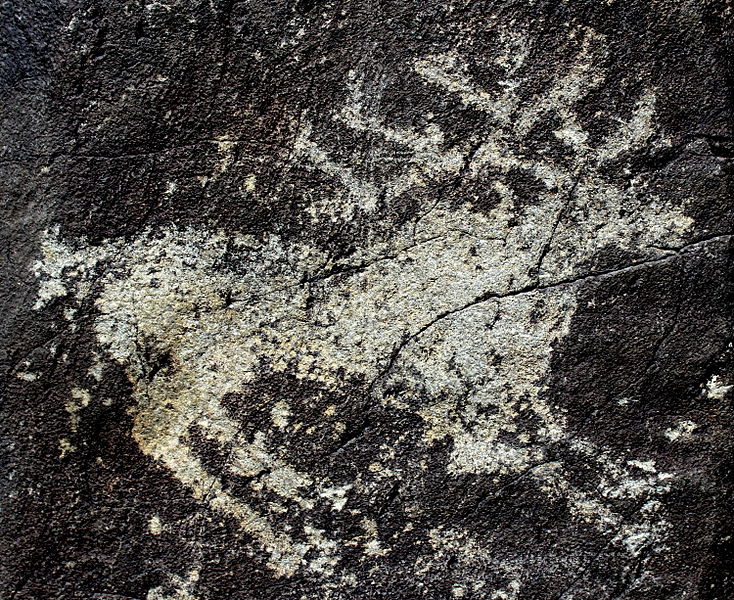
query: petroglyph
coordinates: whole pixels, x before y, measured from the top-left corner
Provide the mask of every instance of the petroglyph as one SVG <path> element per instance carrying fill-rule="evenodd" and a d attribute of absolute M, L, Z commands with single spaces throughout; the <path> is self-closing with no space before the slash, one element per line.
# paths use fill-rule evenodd
<path fill-rule="evenodd" d="M 447 148 L 447 134 L 435 123 L 421 129 L 394 125 L 365 107 L 358 73 L 347 81 L 351 102 L 334 113 L 333 123 L 375 136 L 375 154 L 397 145 L 405 151 L 399 174 L 365 178 L 354 165 L 337 162 L 306 120 L 294 144 L 294 157 L 338 183 L 344 194 L 315 199 L 306 211 L 315 219 L 350 219 L 357 211 L 374 215 L 404 193 L 420 196 L 430 182 L 457 176 L 481 181 L 500 198 L 492 210 L 481 212 L 469 201 L 458 207 L 440 196 L 425 199 L 420 216 L 385 235 L 374 236 L 339 261 L 319 246 L 270 235 L 259 238 L 201 227 L 149 229 L 132 240 L 111 240 L 96 246 L 48 231 L 35 271 L 40 280 L 37 309 L 65 296 L 72 303 L 95 298 L 94 334 L 106 356 L 123 367 L 133 387 L 133 436 L 142 452 L 159 462 L 202 503 L 239 523 L 242 531 L 268 554 L 268 566 L 280 577 L 302 571 L 327 579 L 337 577 L 344 588 L 354 578 L 340 560 L 346 546 L 357 546 L 375 562 L 394 550 L 373 519 L 350 513 L 359 531 L 350 535 L 323 525 L 322 514 L 349 513 L 351 499 L 374 493 L 374 482 L 420 472 L 425 456 L 448 443 L 442 467 L 448 476 L 489 475 L 499 488 L 506 477 L 528 477 L 550 502 L 565 502 L 569 519 L 590 524 L 631 555 L 659 543 L 665 533 L 664 498 L 676 475 L 659 472 L 647 457 L 621 455 L 570 434 L 563 411 L 542 394 L 554 344 L 567 335 L 576 306 L 576 289 L 588 281 L 615 273 L 594 271 L 593 256 L 600 247 L 615 246 L 636 257 L 623 271 L 666 260 L 685 244 L 690 218 L 649 191 L 641 174 L 623 186 L 604 177 L 604 167 L 624 154 L 664 141 L 655 125 L 655 91 L 643 92 L 627 118 L 608 117 L 617 126 L 601 143 L 593 144 L 574 113 L 574 105 L 605 78 L 595 63 L 604 46 L 602 35 L 581 31 L 576 63 L 529 103 L 517 95 L 530 43 L 523 35 L 506 36 L 506 52 L 496 59 L 505 74 L 500 93 L 486 91 L 467 74 L 461 56 L 450 54 L 421 57 L 409 68 L 435 92 L 486 115 L 487 127 L 475 137 Z M 386 415 L 405 414 L 419 419 L 422 431 L 381 440 L 380 459 L 347 478 L 335 470 L 321 476 L 297 464 L 297 456 L 272 441 L 279 431 L 308 444 L 344 439 L 355 423 L 342 404 L 326 402 L 348 382 Z M 480 559 L 506 572 L 505 586 L 489 590 L 473 579 L 451 591 L 455 597 L 520 598 L 517 573 L 479 540 L 468 541 L 463 533 L 435 530 L 415 574 L 431 570 L 431 555 L 450 547 L 467 561 Z M 286 374 L 317 387 L 323 402 L 324 424 L 305 423 L 297 405 L 288 397 L 254 399 L 235 417 L 227 400 L 251 393 L 263 373 Z M 536 123 L 552 117 L 563 124 L 552 133 L 569 153 L 563 164 L 521 150 Z M 522 208 L 506 177 L 517 169 L 543 182 L 536 199 Z M 572 484 L 568 466 L 548 451 L 556 445 L 585 460 L 591 484 L 586 490 Z M 204 439 L 226 457 L 214 470 L 201 453 Z M 252 431 L 249 413 L 260 401 L 267 408 L 267 423 Z M 219 142 L 223 157 L 214 178 L 230 168 L 230 142 Z M 640 504 L 632 519 L 618 511 L 618 503 L 626 499 Z M 247 483 L 245 495 L 224 483 L 232 475 Z M 396 459 L 395 445 L 410 448 L 410 465 Z M 195 578 L 189 578 L 176 597 L 192 597 Z M 359 443 L 359 431 L 338 450 L 346 453 Z M 106 373 L 97 362 L 88 366 L 99 380 Z M 420 514 L 420 505 L 405 505 L 406 515 Z M 73 420 L 82 417 L 72 394 Z M 666 433 L 671 440 L 686 434 L 683 429 Z M 279 518 L 296 515 L 297 528 Z"/>
<path fill-rule="evenodd" d="M 147 595 L 146 600 L 197 600 L 196 596 L 191 593 L 199 579 L 199 571 L 195 569 L 188 573 L 185 578 L 177 575 L 170 575 L 168 584 L 150 590 Z"/>

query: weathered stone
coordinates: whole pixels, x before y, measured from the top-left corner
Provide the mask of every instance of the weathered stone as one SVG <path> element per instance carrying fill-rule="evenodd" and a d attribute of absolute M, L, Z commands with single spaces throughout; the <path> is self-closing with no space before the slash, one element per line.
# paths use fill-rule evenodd
<path fill-rule="evenodd" d="M 721 1 L 352 3 L 234 1 L 122 3 L 74 0 L 68 3 L 6 2 L 0 133 L 4 238 L 2 335 L 4 479 L 1 597 L 11 598 L 243 599 L 466 598 L 522 600 L 732 599 L 732 238 L 732 86 L 726 47 L 731 6 Z"/>

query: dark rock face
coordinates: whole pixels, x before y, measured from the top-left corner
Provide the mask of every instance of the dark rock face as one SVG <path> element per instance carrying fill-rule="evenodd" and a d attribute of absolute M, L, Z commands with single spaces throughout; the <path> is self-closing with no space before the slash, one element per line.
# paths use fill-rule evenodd
<path fill-rule="evenodd" d="M 732 317 L 732 86 L 727 46 L 731 8 L 724 2 L 480 2 L 468 3 L 176 2 L 9 2 L 3 6 L 0 143 L 3 200 L 2 369 L 3 501 L 1 598 L 175 600 L 329 598 L 544 600 L 734 598 L 732 575 Z"/>

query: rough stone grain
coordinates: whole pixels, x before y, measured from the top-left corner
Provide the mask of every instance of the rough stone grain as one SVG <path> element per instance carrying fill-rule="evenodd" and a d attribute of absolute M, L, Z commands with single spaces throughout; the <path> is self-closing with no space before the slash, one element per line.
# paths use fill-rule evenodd
<path fill-rule="evenodd" d="M 3 4 L 0 131 L 3 249 L 0 323 L 2 494 L 0 521 L 0 597 L 9 599 L 248 600 L 254 599 L 727 600 L 734 598 L 733 271 L 731 3 L 725 0 L 418 2 L 171 0 L 145 2 L 12 0 Z"/>

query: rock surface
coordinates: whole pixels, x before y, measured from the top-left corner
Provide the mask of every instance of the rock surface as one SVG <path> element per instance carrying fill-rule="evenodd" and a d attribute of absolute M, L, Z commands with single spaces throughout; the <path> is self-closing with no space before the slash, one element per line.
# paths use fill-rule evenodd
<path fill-rule="evenodd" d="M 732 75 L 727 49 L 731 4 L 708 0 L 475 2 L 163 1 L 13 1 L 3 4 L 0 143 L 2 201 L 2 493 L 0 598 L 181 600 L 316 599 L 663 600 L 733 598 L 732 246 Z"/>

